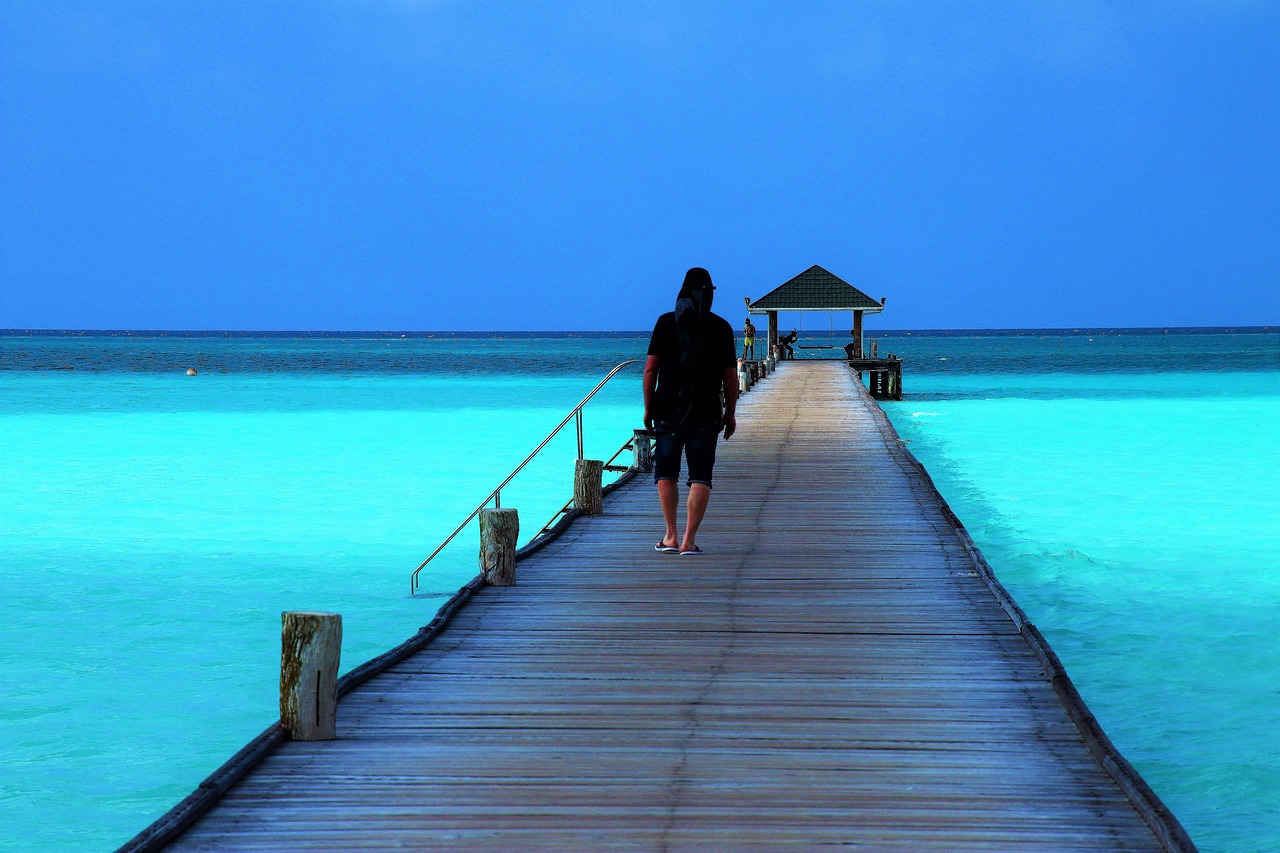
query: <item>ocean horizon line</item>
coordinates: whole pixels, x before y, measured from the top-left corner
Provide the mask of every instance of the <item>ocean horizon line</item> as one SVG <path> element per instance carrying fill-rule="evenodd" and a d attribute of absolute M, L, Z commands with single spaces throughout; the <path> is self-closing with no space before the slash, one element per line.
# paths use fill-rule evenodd
<path fill-rule="evenodd" d="M 359 339 L 440 338 L 456 339 L 522 337 L 545 338 L 577 337 L 586 338 L 617 338 L 647 335 L 651 330 L 407 330 L 326 330 L 184 329 L 90 329 L 0 328 L 0 338 L 38 337 L 215 338 L 355 338 Z M 1172 326 L 1117 326 L 1041 327 L 878 329 L 864 331 L 867 337 L 948 336 L 1022 336 L 1048 334 L 1063 336 L 1121 334 L 1144 335 L 1171 334 L 1268 334 L 1280 332 L 1280 325 Z M 832 335 L 830 330 L 813 329 L 803 332 L 809 335 Z"/>

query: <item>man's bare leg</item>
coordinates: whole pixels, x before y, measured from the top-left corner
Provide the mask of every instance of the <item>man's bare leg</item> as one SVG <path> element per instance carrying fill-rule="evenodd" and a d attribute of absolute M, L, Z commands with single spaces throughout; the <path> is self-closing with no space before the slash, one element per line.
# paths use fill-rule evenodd
<path fill-rule="evenodd" d="M 677 547 L 679 542 L 677 531 L 678 485 L 677 480 L 657 480 L 657 486 L 661 508 L 666 528 L 662 542 L 664 546 Z"/>
<path fill-rule="evenodd" d="M 709 499 L 710 487 L 702 483 L 692 483 L 690 489 L 687 504 L 687 516 L 684 537 L 680 545 L 680 551 L 692 550 L 696 547 L 696 534 L 705 514 Z"/>

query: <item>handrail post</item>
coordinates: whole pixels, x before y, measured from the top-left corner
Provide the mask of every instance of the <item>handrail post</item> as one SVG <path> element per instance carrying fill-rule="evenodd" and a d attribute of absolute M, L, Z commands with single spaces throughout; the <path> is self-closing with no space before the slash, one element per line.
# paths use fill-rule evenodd
<path fill-rule="evenodd" d="M 577 410 L 576 422 L 577 440 L 578 444 L 577 459 L 582 460 L 584 457 L 583 415 L 581 406 Z"/>
<path fill-rule="evenodd" d="M 653 469 L 653 463 L 652 446 L 650 442 L 651 433 L 647 430 L 641 429 L 634 430 L 633 446 L 635 462 L 634 467 L 639 473 L 651 473 Z"/>
<path fill-rule="evenodd" d="M 342 635 L 341 615 L 332 613 L 287 611 L 282 614 L 282 644 L 280 683 L 280 723 L 293 740 L 331 740 L 336 738 L 336 690 Z"/>
<path fill-rule="evenodd" d="M 519 529 L 518 511 L 514 509 L 495 509 L 484 509 L 479 514 L 480 526 L 480 547 L 479 558 L 481 573 L 488 584 L 499 586 L 515 585 L 516 581 L 516 566 L 515 559 Z"/>
<path fill-rule="evenodd" d="M 597 515 L 603 513 L 603 493 L 602 489 L 603 461 L 597 460 L 578 459 L 575 466 L 574 491 L 574 502 L 577 509 L 584 515 Z"/>

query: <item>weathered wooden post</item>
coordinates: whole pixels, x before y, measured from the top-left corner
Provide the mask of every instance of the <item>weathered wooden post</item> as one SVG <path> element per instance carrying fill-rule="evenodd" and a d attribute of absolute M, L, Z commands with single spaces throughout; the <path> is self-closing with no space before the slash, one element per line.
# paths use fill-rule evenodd
<path fill-rule="evenodd" d="M 603 496 L 602 489 L 603 461 L 580 459 L 576 461 L 574 485 L 574 505 L 583 515 L 597 515 L 603 513 Z"/>
<path fill-rule="evenodd" d="M 280 722 L 291 738 L 303 741 L 336 739 L 337 676 L 339 667 L 342 632 L 341 615 L 332 613 L 287 611 L 282 613 L 282 643 L 280 685 Z"/>
<path fill-rule="evenodd" d="M 653 469 L 653 462 L 652 447 L 650 440 L 652 433 L 647 430 L 635 429 L 633 437 L 633 447 L 635 459 L 634 464 L 635 469 L 641 473 L 651 473 Z"/>
<path fill-rule="evenodd" d="M 495 509 L 482 509 L 479 516 L 480 526 L 480 545 L 479 560 L 481 572 L 486 583 L 497 586 L 515 585 L 516 581 L 515 557 L 519 531 L 518 510 L 509 508 Z"/>

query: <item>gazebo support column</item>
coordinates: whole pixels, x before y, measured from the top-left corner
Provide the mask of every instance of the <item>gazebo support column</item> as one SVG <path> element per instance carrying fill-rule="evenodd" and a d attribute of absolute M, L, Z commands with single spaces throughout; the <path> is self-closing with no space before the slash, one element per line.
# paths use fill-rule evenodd
<path fill-rule="evenodd" d="M 768 353 L 773 353 L 778 343 L 778 312 L 774 311 L 767 312 L 768 335 Z"/>
<path fill-rule="evenodd" d="M 855 357 L 862 358 L 864 353 L 863 344 L 863 311 L 856 309 L 853 313 L 853 326 L 852 333 Z"/>

